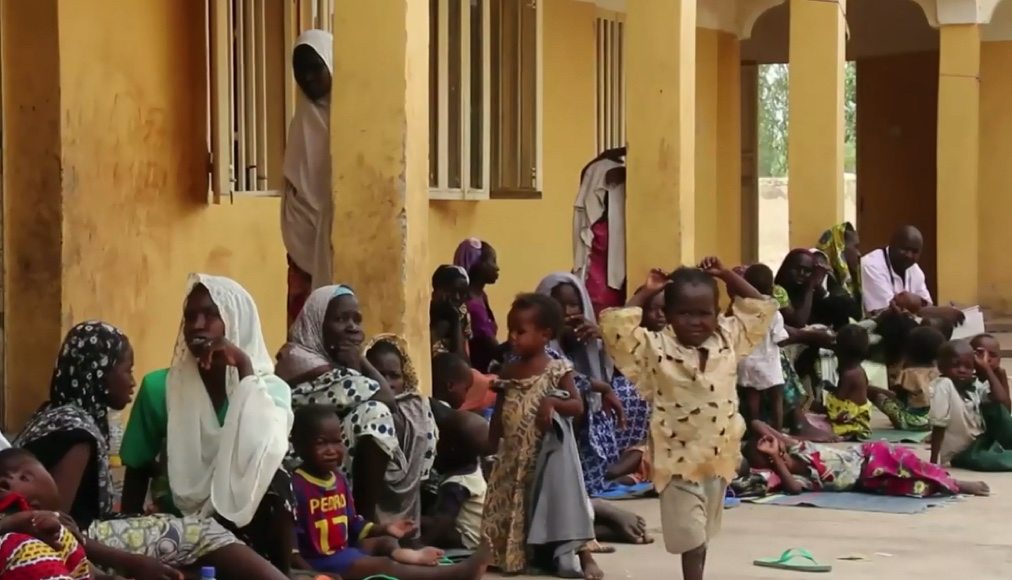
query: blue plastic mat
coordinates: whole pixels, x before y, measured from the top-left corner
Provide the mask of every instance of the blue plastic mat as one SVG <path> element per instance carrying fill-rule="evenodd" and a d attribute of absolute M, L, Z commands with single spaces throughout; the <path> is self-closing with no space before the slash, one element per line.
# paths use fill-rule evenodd
<path fill-rule="evenodd" d="M 624 485 L 613 483 L 610 484 L 608 489 L 601 493 L 592 497 L 611 500 L 634 499 L 641 498 L 649 494 L 653 491 L 653 484 L 650 482 L 642 482 L 632 485 Z"/>
<path fill-rule="evenodd" d="M 886 441 L 892 443 L 916 443 L 914 444 L 924 443 L 930 436 L 930 432 L 926 431 L 908 431 L 892 429 L 874 429 L 868 441 Z"/>
<path fill-rule="evenodd" d="M 930 507 L 939 507 L 955 501 L 954 497 L 948 496 L 924 498 L 896 497 L 854 492 L 806 492 L 798 495 L 788 495 L 778 494 L 759 498 L 743 500 L 760 505 L 811 507 L 855 511 L 904 514 L 914 514 L 924 512 Z"/>

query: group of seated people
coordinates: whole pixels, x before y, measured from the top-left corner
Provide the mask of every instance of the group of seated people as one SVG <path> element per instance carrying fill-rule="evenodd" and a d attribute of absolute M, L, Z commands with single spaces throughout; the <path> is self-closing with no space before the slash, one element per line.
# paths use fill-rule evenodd
<path fill-rule="evenodd" d="M 266 348 L 254 299 L 228 278 L 194 274 L 187 283 L 181 326 L 170 367 L 147 374 L 136 389 L 131 342 L 119 329 L 97 320 L 79 324 L 69 331 L 58 355 L 48 400 L 0 456 L 0 487 L 5 515 L 0 521 L 5 571 L 29 567 L 55 578 L 179 578 L 202 566 L 213 566 L 218 578 L 278 579 L 302 571 L 352 579 L 383 575 L 404 579 L 479 578 L 490 564 L 506 574 L 536 569 L 567 577 L 602 578 L 592 554 L 610 550 L 598 542 L 650 543 L 644 520 L 598 498 L 680 476 L 650 463 L 651 415 L 661 383 L 637 371 L 636 346 L 622 342 L 626 334 L 648 342 L 668 333 L 672 309 L 664 285 L 692 278 L 692 269 L 653 274 L 632 300 L 640 309 L 634 319 L 609 310 L 607 328 L 619 328 L 618 338 L 602 336 L 595 305 L 581 280 L 569 273 L 552 274 L 513 302 L 507 320 L 509 341 L 502 343 L 486 290 L 500 275 L 494 248 L 472 238 L 459 245 L 453 262 L 434 271 L 430 316 L 432 376 L 418 376 L 402 338 L 383 334 L 366 341 L 358 298 L 348 285 L 327 285 L 311 293 L 275 359 Z M 959 312 L 900 291 L 880 311 L 869 311 L 861 296 L 861 265 L 854 228 L 843 224 L 827 232 L 816 251 L 793 251 L 776 274 L 762 264 L 739 268 L 727 291 L 766 297 L 780 306 L 737 369 L 742 413 L 749 422 L 740 476 L 766 469 L 785 491 L 853 489 L 908 495 L 987 492 L 986 484 L 953 480 L 940 464 L 983 470 L 1012 470 L 1012 432 L 1008 384 L 995 339 L 984 334 L 969 342 L 948 342 Z M 905 448 L 874 442 L 841 451 L 818 442 L 866 439 L 870 405 L 881 408 L 898 428 L 931 430 L 931 462 L 919 461 Z M 118 455 L 126 469 L 121 502 L 113 482 L 109 411 L 124 409 L 135 401 Z M 812 412 L 826 413 L 829 432 L 812 423 Z M 911 243 L 911 230 L 899 231 L 892 246 Z M 718 452 L 715 466 L 734 459 Z"/>

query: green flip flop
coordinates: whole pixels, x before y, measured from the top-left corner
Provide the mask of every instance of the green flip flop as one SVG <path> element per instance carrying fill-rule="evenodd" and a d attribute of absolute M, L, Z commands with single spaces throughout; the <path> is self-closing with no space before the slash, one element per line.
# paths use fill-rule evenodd
<path fill-rule="evenodd" d="M 754 566 L 788 570 L 823 573 L 832 571 L 832 566 L 820 564 L 809 551 L 799 548 L 787 549 L 779 558 L 761 558 L 753 561 Z"/>

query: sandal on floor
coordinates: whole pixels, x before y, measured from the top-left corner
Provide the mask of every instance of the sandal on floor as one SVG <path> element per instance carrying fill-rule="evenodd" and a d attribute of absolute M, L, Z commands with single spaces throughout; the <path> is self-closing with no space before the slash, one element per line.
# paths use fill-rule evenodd
<path fill-rule="evenodd" d="M 723 501 L 723 505 L 724 509 L 729 509 L 737 507 L 741 505 L 741 500 L 737 498 L 734 491 L 728 486 L 725 497 Z"/>
<path fill-rule="evenodd" d="M 787 549 L 779 558 L 761 558 L 753 561 L 755 566 L 787 570 L 791 570 L 809 572 L 830 572 L 833 566 L 820 564 L 809 551 L 799 548 Z"/>

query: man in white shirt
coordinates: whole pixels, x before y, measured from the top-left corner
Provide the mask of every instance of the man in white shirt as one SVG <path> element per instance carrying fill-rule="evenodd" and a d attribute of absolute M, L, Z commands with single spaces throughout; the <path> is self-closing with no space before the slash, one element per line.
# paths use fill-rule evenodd
<path fill-rule="evenodd" d="M 907 225 L 897 229 L 887 247 L 874 250 L 861 258 L 862 275 L 862 294 L 865 311 L 870 314 L 886 309 L 894 301 L 908 310 L 913 310 L 912 306 L 927 306 L 932 304 L 932 298 L 927 287 L 924 273 L 917 263 L 923 247 L 923 238 L 921 233 L 916 227 Z"/>

